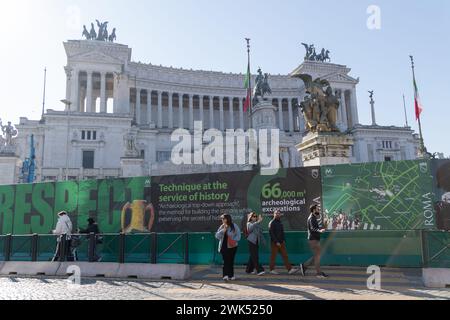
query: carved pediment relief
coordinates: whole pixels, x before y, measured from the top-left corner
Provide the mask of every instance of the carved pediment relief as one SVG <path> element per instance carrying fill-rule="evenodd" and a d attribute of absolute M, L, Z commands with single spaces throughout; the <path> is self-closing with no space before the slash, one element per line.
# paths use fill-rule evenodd
<path fill-rule="evenodd" d="M 75 55 L 69 58 L 71 61 L 75 61 L 91 63 L 97 63 L 116 64 L 121 64 L 124 62 L 119 59 L 115 57 L 106 54 L 98 51 L 89 51 L 91 52 L 87 52 Z"/>

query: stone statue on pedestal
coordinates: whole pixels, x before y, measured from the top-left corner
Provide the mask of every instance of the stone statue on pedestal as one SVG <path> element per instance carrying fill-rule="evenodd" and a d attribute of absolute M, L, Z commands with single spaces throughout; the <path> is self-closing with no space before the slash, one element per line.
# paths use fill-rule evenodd
<path fill-rule="evenodd" d="M 305 61 L 329 62 L 330 62 L 330 51 L 323 48 L 320 54 L 317 54 L 316 51 L 314 44 L 310 45 L 306 44 L 307 43 L 302 43 L 306 50 Z"/>
<path fill-rule="evenodd" d="M 8 147 L 13 145 L 13 139 L 17 137 L 18 133 L 18 131 L 12 125 L 9 121 L 7 125 L 3 125 L 1 119 L 0 120 L 0 127 L 3 135 L 2 139 L 2 143 L 3 145 Z"/>
<path fill-rule="evenodd" d="M 91 29 L 89 33 L 86 27 L 87 26 L 83 26 L 83 31 L 82 36 L 89 40 L 105 41 L 114 42 L 117 38 L 116 33 L 116 29 L 115 27 L 110 35 L 108 32 L 108 23 L 110 22 L 101 22 L 97 19 L 96 21 L 98 28 L 98 32 L 96 32 L 94 23 L 91 23 Z"/>
<path fill-rule="evenodd" d="M 340 132 L 336 124 L 338 111 L 340 104 L 339 100 L 336 95 L 333 94 L 333 90 L 328 81 L 318 78 L 313 81 L 312 76 L 306 74 L 294 76 L 302 79 L 305 84 L 307 95 L 302 103 L 296 105 L 297 108 L 300 108 L 305 118 L 306 126 L 306 130 L 313 132 Z"/>
<path fill-rule="evenodd" d="M 267 101 L 267 98 L 265 98 L 265 94 L 272 94 L 272 91 L 269 82 L 269 76 L 267 73 L 263 75 L 261 68 L 258 69 L 258 74 L 255 80 L 254 97 L 254 104 L 257 104 L 259 101 L 258 96 L 259 98 L 260 96 L 263 101 Z"/>
<path fill-rule="evenodd" d="M 132 133 L 130 132 L 125 135 L 124 140 L 126 148 L 126 149 L 125 153 L 127 157 L 137 157 L 138 155 L 138 151 L 136 145 L 136 136 Z"/>

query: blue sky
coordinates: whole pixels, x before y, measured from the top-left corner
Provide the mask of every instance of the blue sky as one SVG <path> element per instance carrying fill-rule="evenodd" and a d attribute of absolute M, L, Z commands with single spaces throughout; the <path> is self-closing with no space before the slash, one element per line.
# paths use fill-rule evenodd
<path fill-rule="evenodd" d="M 0 37 L 2 41 L 0 60 L 3 75 L 0 79 L 0 119 L 18 122 L 20 115 L 38 120 L 42 104 L 43 69 L 48 68 L 47 109 L 62 109 L 63 105 L 59 102 L 65 95 L 65 78 L 63 66 L 67 63 L 62 42 L 71 39 L 81 39 L 82 24 L 88 25 L 96 19 L 110 22 L 110 27 L 117 27 L 118 42 L 133 47 L 133 60 L 168 66 L 229 72 L 244 72 L 246 68 L 245 36 L 252 39 L 253 73 L 258 66 L 272 74 L 288 74 L 302 62 L 304 54 L 300 42 L 313 43 L 320 48 L 325 47 L 331 51 L 332 62 L 352 67 L 351 75 L 359 79 L 358 96 L 360 123 L 367 124 L 371 123 L 368 90 L 375 90 L 377 117 L 378 124 L 403 126 L 405 122 L 402 95 L 406 95 L 410 126 L 417 129 L 414 117 L 412 84 L 409 55 L 415 55 L 417 79 L 424 108 L 422 119 L 425 141 L 429 151 L 450 154 L 450 145 L 443 136 L 450 119 L 450 61 L 450 2 L 446 0 L 372 1 L 361 0 L 319 1 L 287 0 L 283 1 L 251 0 L 244 1 L 168 0 L 137 0 L 119 1 L 113 0 L 77 1 L 55 0 L 17 0 L 0 2 Z M 371 4 L 381 8 L 381 30 L 369 30 L 366 23 L 369 16 L 366 11 Z"/>

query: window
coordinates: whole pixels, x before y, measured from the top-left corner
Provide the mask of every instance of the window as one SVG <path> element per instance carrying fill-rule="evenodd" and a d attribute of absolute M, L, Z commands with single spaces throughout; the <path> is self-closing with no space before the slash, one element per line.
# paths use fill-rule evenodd
<path fill-rule="evenodd" d="M 81 139 L 83 140 L 92 141 L 96 141 L 97 139 L 97 132 L 95 131 L 86 130 L 82 130 L 81 135 Z"/>
<path fill-rule="evenodd" d="M 94 169 L 94 151 L 83 151 L 83 168 L 86 169 Z"/>
<path fill-rule="evenodd" d="M 145 159 L 145 150 L 141 150 L 140 153 L 141 158 L 144 159 Z"/>
<path fill-rule="evenodd" d="M 384 141 L 382 142 L 383 148 L 384 149 L 392 149 L 392 141 Z"/>
<path fill-rule="evenodd" d="M 385 157 L 385 162 L 391 162 L 392 161 L 392 157 L 388 156 Z"/>

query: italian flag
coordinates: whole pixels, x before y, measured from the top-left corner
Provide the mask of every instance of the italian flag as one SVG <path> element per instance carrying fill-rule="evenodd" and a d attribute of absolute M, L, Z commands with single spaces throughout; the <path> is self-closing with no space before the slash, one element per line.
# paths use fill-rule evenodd
<path fill-rule="evenodd" d="M 248 65 L 247 73 L 246 76 L 244 86 L 247 91 L 247 95 L 244 106 L 244 112 L 247 112 L 251 105 L 251 89 L 250 84 L 251 76 L 250 69 L 250 65 Z"/>
<path fill-rule="evenodd" d="M 415 109 L 416 121 L 420 119 L 420 116 L 423 110 L 423 109 L 420 98 L 418 87 L 416 82 L 415 75 L 414 77 L 414 81 L 415 99 Z"/>

